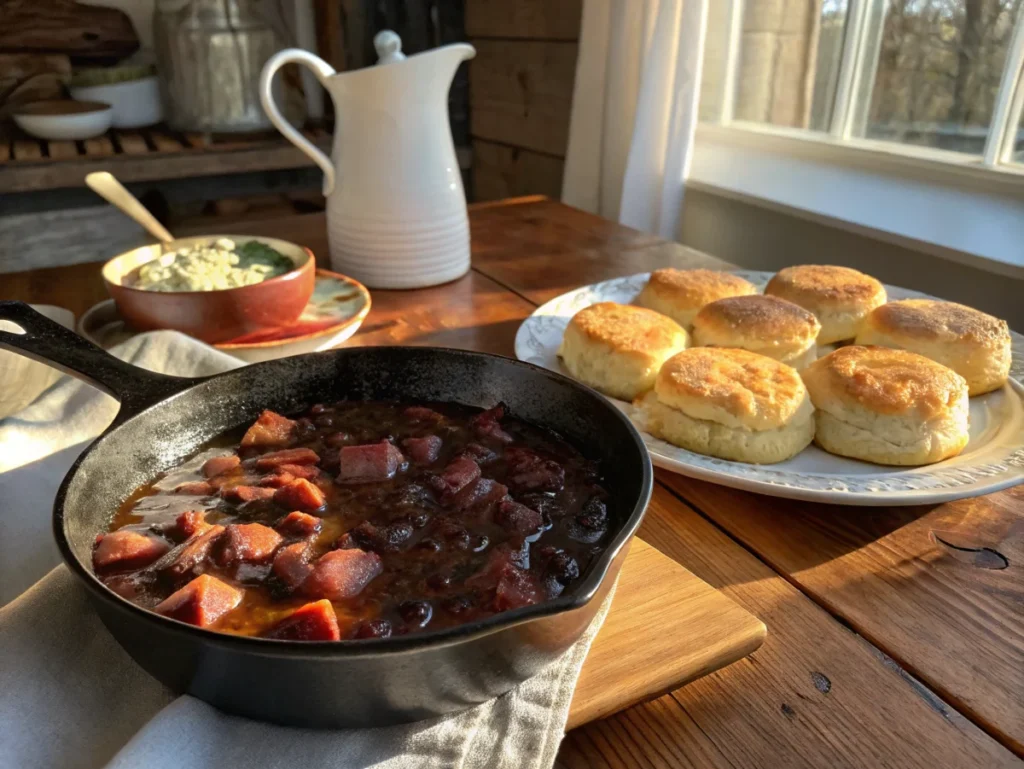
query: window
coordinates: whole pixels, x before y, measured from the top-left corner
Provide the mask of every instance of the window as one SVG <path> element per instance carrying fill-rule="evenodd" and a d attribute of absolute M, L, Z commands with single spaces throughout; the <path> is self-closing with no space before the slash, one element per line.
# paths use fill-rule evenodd
<path fill-rule="evenodd" d="M 836 142 L 924 154 L 938 160 L 994 166 L 1024 162 L 1024 125 L 1022 121 L 1024 48 L 1024 0 L 714 0 L 709 7 L 700 115 L 703 121 L 756 130 L 784 130 Z"/>

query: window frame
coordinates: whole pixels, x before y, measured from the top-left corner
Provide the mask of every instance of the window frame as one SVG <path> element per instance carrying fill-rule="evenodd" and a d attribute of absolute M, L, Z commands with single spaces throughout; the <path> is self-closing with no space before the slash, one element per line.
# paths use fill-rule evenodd
<path fill-rule="evenodd" d="M 829 220 L 859 231 L 881 234 L 891 240 L 1010 276 L 1024 278 L 1024 254 L 1018 238 L 1024 235 L 1024 164 L 1011 158 L 1024 107 L 1024 4 L 1017 14 L 983 153 L 978 155 L 858 136 L 858 121 L 863 124 L 874 80 L 883 25 L 872 21 L 885 11 L 886 0 L 849 0 L 835 99 L 828 132 L 734 120 L 733 111 L 743 20 L 743 0 L 728 0 L 728 59 L 716 116 L 697 125 L 693 163 L 687 184 L 815 218 Z M 758 179 L 753 171 L 747 177 L 729 164 L 722 153 L 731 150 L 766 159 L 763 168 L 784 169 L 787 157 L 802 174 L 816 167 L 822 178 L 836 181 L 835 197 L 843 197 L 842 173 L 857 177 L 857 185 L 863 195 L 865 174 L 877 177 L 878 193 L 886 198 L 889 206 L 871 221 L 861 205 L 857 220 L 844 220 L 835 209 L 843 206 L 822 206 L 811 191 L 801 200 L 801 192 L 779 178 Z M 992 232 L 983 246 L 973 247 L 937 225 L 933 237 L 922 226 L 900 227 L 900 214 L 921 216 L 917 201 L 901 200 L 900 195 L 920 194 L 927 184 L 927 194 L 963 196 L 954 209 L 970 232 L 987 232 L 980 223 L 1005 220 L 1006 211 L 1020 205 L 1021 228 L 1011 227 L 1009 232 Z"/>

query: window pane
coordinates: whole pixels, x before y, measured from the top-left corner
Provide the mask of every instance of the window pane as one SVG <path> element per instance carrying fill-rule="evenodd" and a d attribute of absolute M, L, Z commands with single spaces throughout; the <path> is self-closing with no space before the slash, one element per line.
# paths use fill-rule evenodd
<path fill-rule="evenodd" d="M 859 105 L 863 113 L 853 128 L 866 137 L 978 154 L 983 150 L 1013 29 L 1013 23 L 1023 0 L 885 0 L 884 20 L 868 33 L 867 47 L 874 41 L 878 56 L 867 64 L 872 87 L 866 104 Z"/>
<path fill-rule="evenodd" d="M 729 58 L 730 1 L 712 0 L 709 4 L 700 110 L 701 120 L 717 120 L 723 98 L 733 98 L 733 119 L 782 126 L 827 131 L 831 122 L 849 0 L 734 0 L 741 7 L 742 23 L 735 67 L 733 94 L 725 94 L 725 81 Z"/>

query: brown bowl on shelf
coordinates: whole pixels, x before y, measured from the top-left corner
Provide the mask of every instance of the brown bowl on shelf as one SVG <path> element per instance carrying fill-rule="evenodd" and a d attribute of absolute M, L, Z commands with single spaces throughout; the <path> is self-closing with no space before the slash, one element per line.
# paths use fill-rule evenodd
<path fill-rule="evenodd" d="M 170 244 L 154 244 L 134 249 L 110 259 L 102 269 L 105 284 L 121 315 L 131 326 L 139 330 L 171 329 L 180 331 L 208 343 L 218 343 L 265 329 L 288 325 L 300 317 L 312 294 L 315 283 L 315 257 L 309 249 L 279 239 L 251 236 L 218 234 L 176 239 Z M 220 238 L 227 238 L 239 243 L 256 241 L 272 248 L 293 262 L 293 270 L 255 284 L 219 290 L 170 292 L 136 288 L 126 282 L 140 266 L 174 250 L 201 243 L 212 242 Z"/>

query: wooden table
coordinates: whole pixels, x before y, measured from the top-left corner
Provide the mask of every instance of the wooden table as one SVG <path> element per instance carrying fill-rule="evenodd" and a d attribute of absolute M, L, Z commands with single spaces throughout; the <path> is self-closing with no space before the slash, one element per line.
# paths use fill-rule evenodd
<path fill-rule="evenodd" d="M 763 620 L 770 630 L 763 646 L 750 657 L 658 699 L 570 732 L 557 762 L 561 767 L 821 767 L 1024 768 L 1024 487 L 972 500 L 911 508 L 849 508 L 788 501 L 739 492 L 659 471 L 658 484 L 640 535 Z M 721 261 L 541 198 L 526 198 L 472 207 L 473 271 L 444 287 L 408 292 L 375 291 L 372 312 L 351 344 L 403 343 L 460 347 L 511 355 L 516 327 L 540 303 L 578 285 L 663 266 L 727 266 Z M 0 275 L 0 297 L 63 305 L 79 314 L 105 295 L 96 264 Z M 248 231 L 305 243 L 324 259 L 328 250 L 322 215 L 264 221 Z"/>

